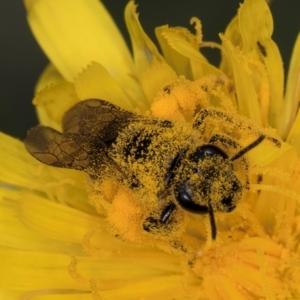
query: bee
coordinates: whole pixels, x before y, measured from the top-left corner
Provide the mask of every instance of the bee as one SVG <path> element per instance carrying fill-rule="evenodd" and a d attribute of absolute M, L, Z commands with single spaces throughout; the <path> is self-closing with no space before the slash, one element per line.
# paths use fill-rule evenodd
<path fill-rule="evenodd" d="M 228 213 L 234 210 L 242 196 L 243 190 L 249 188 L 248 162 L 244 155 L 265 140 L 273 143 L 279 147 L 281 143 L 276 139 L 266 135 L 252 124 L 246 122 L 221 110 L 213 108 L 204 108 L 196 113 L 192 122 L 172 122 L 151 117 L 124 110 L 106 101 L 97 99 L 89 99 L 76 104 L 65 113 L 62 120 L 62 133 L 48 127 L 40 125 L 29 130 L 25 143 L 25 147 L 31 155 L 41 162 L 51 166 L 79 170 L 86 172 L 92 180 L 102 180 L 107 177 L 115 180 L 133 192 L 146 191 L 153 193 L 160 204 L 160 211 L 149 212 L 143 221 L 142 230 L 149 232 L 155 232 L 173 222 L 175 212 L 181 210 L 194 214 L 205 214 L 209 216 L 212 240 L 217 238 L 217 229 L 215 217 L 215 212 Z M 244 135 L 251 131 L 256 137 L 244 147 L 231 135 Z M 209 126 L 209 120 L 214 120 L 215 124 L 220 124 L 231 134 L 224 134 L 213 130 L 215 126 Z M 205 141 L 204 137 L 207 131 L 211 132 Z"/>

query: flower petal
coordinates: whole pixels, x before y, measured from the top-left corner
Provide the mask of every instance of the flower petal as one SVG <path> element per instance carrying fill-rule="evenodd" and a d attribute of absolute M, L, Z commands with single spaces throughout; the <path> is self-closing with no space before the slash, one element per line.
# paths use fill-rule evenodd
<path fill-rule="evenodd" d="M 141 281 L 131 285 L 125 286 L 119 289 L 112 289 L 104 291 L 99 294 L 103 295 L 106 299 L 130 300 L 137 300 L 141 299 L 154 300 L 159 300 L 174 299 L 173 296 L 176 295 L 176 299 L 181 300 L 189 299 L 190 300 L 194 300 L 199 299 L 199 295 L 194 294 L 189 290 L 190 288 L 186 283 L 186 281 L 182 276 L 174 276 L 155 277 L 150 280 Z"/>
<path fill-rule="evenodd" d="M 273 163 L 273 164 L 281 167 L 285 171 L 289 173 L 292 171 L 297 159 L 297 155 L 295 149 L 287 143 L 282 142 L 280 148 L 269 141 L 265 141 L 258 146 L 252 149 L 246 154 L 249 156 L 249 160 L 255 165 L 262 167 L 266 167 Z M 286 157 L 290 157 L 287 162 Z"/>
<path fill-rule="evenodd" d="M 285 107 L 283 114 L 282 121 L 282 133 L 284 138 L 288 134 L 287 141 L 293 145 L 295 145 L 300 152 L 299 141 L 300 136 L 299 132 L 300 116 L 298 107 L 300 99 L 300 35 L 299 33 L 294 47 L 289 69 L 286 88 L 285 101 L 284 103 Z M 290 132 L 287 131 L 291 128 Z"/>
<path fill-rule="evenodd" d="M 75 251 L 74 245 L 68 245 L 59 241 L 52 240 L 49 242 L 50 240 L 44 236 L 25 227 L 18 217 L 16 213 L 18 209 L 18 201 L 13 201 L 6 197 L 1 197 L 3 195 L 3 191 L 1 188 L 0 193 L 0 248 L 3 247 L 15 248 L 16 249 L 28 251 L 40 251 L 59 252 L 67 254 L 71 251 Z"/>
<path fill-rule="evenodd" d="M 270 91 L 269 123 L 272 127 L 277 128 L 280 126 L 280 121 L 282 106 L 284 77 L 283 68 L 283 63 L 277 46 L 271 38 L 273 30 L 273 22 L 271 13 L 268 5 L 265 0 L 247 0 L 241 6 L 238 12 L 238 16 L 241 35 L 243 40 L 243 47 L 242 52 L 245 54 L 254 55 L 262 61 L 267 71 Z"/>
<path fill-rule="evenodd" d="M 19 218 L 25 225 L 36 233 L 54 240 L 65 242 L 71 247 L 70 243 L 73 243 L 73 253 L 77 248 L 74 246 L 81 244 L 86 252 L 93 256 L 110 257 L 112 253 L 119 253 L 122 248 L 122 253 L 145 252 L 150 250 L 145 247 L 136 249 L 134 246 L 123 242 L 108 232 L 106 218 L 100 214 L 96 214 L 95 210 L 91 210 L 87 212 L 62 204 L 49 201 L 44 197 L 28 192 L 22 193 L 22 200 L 19 205 Z M 78 196 L 81 197 L 87 201 L 87 197 Z"/>
<path fill-rule="evenodd" d="M 131 57 L 126 45 L 115 24 L 101 2 L 96 0 L 62 0 L 58 2 L 50 0 L 25 0 L 25 5 L 28 12 L 28 20 L 31 27 L 32 31 L 43 49 L 53 64 L 66 80 L 71 80 L 85 67 L 92 61 L 100 62 L 118 82 L 133 88 L 136 87 L 136 81 L 132 78 L 133 72 L 133 66 Z"/>
<path fill-rule="evenodd" d="M 36 106 L 39 119 L 40 123 L 46 126 L 48 126 L 60 131 L 61 131 L 61 121 L 63 116 L 68 109 L 76 103 L 80 101 L 77 95 L 73 84 L 68 82 L 64 82 L 59 84 L 52 86 L 47 87 L 38 93 L 34 98 L 33 102 Z"/>
<path fill-rule="evenodd" d="M 77 76 L 74 82 L 75 89 L 78 96 L 80 100 L 93 99 L 93 98 L 106 100 L 116 105 L 128 110 L 131 110 L 135 107 L 143 107 L 143 100 L 141 97 L 138 102 L 134 102 L 135 99 L 131 99 L 122 88 L 122 86 L 118 85 L 114 79 L 107 71 L 103 66 L 95 62 L 93 62 Z"/>
<path fill-rule="evenodd" d="M 137 247 L 131 247 L 132 250 L 124 253 L 122 248 L 112 255 L 103 255 L 96 257 L 86 257 L 83 261 L 79 261 L 75 257 L 73 262 L 77 264 L 77 272 L 78 272 L 85 277 L 93 278 L 97 277 L 101 282 L 101 289 L 123 288 L 130 284 L 131 285 L 160 276 L 166 276 L 178 275 L 178 268 L 180 268 L 179 260 L 173 256 L 154 249 L 142 251 L 135 251 Z M 119 272 L 123 270 L 127 272 Z"/>
<path fill-rule="evenodd" d="M 74 170 L 55 168 L 43 165 L 42 165 L 28 154 L 25 150 L 23 143 L 18 140 L 4 134 L 0 132 L 0 138 L 2 142 L 0 146 L 0 182 L 5 184 L 13 189 L 28 190 L 33 190 L 45 193 L 51 200 L 61 202 L 62 200 L 60 196 L 61 190 L 66 188 L 75 189 L 74 194 L 78 193 L 78 190 L 86 190 L 86 185 L 85 174 Z M 81 198 L 80 196 L 72 205 L 74 207 Z M 82 208 L 86 206 L 82 203 L 78 205 Z M 1 184 L 1 188 L 5 188 L 5 186 Z M 81 201 L 85 201 L 84 197 Z M 84 210 L 88 210 L 87 206 Z"/>
<path fill-rule="evenodd" d="M 234 47 L 232 43 L 224 36 L 220 35 L 223 45 L 227 52 L 228 58 L 230 62 L 233 72 L 237 97 L 238 105 L 239 112 L 244 115 L 256 122 L 260 126 L 262 123 L 260 109 L 258 102 L 257 95 L 250 73 L 248 63 L 244 55 L 240 51 L 237 47 Z"/>
<path fill-rule="evenodd" d="M 72 289 L 46 289 L 42 290 L 38 290 L 22 293 L 22 297 L 19 299 L 24 299 L 45 300 L 53 299 L 58 300 L 91 300 L 91 292 L 89 291 L 83 291 Z M 16 299 L 18 298 L 14 298 L 14 300 Z"/>
<path fill-rule="evenodd" d="M 19 291 L 15 291 L 4 289 L 0 289 L 0 299 L 11 300 L 21 299 L 21 295 L 24 293 Z"/>
<path fill-rule="evenodd" d="M 136 10 L 136 6 L 133 1 L 130 1 L 125 10 L 125 19 L 129 33 L 131 38 L 134 56 L 134 60 L 136 71 L 139 76 L 140 83 L 149 102 L 152 103 L 153 99 L 157 92 L 170 82 L 177 78 L 175 73 L 169 65 L 165 61 L 164 57 L 161 55 L 156 47 L 146 34 L 140 24 Z"/>
<path fill-rule="evenodd" d="M 10 184 L 14 187 L 20 187 L 25 188 L 30 187 L 34 187 L 33 183 L 39 182 L 41 184 L 45 184 L 46 182 L 44 178 L 39 178 L 39 181 L 37 176 L 32 176 L 36 171 L 39 163 L 34 160 L 25 150 L 24 145 L 20 141 L 2 133 L 0 133 L 1 140 L 0 153 L 0 162 L 1 166 L 0 171 L 0 181 L 5 183 Z"/>
<path fill-rule="evenodd" d="M 134 56 L 134 61 L 136 69 L 138 74 L 141 74 L 144 70 L 148 68 L 155 62 L 165 62 L 164 58 L 158 51 L 156 47 L 143 30 L 138 19 L 138 15 L 136 12 L 136 7 L 134 1 L 130 1 L 125 9 L 125 19 L 132 43 L 132 45 Z"/>
<path fill-rule="evenodd" d="M 240 32 L 238 18 L 239 17 L 235 16 L 228 25 L 226 29 L 224 34 L 227 39 L 234 45 L 243 45 L 242 38 Z M 221 70 L 226 74 L 230 74 L 232 73 L 232 69 L 231 65 L 230 60 L 227 54 L 223 52 L 221 52 L 221 57 L 220 70 Z"/>
<path fill-rule="evenodd" d="M 20 219 L 25 225 L 35 231 L 40 233 L 49 238 L 70 243 L 80 243 L 87 231 L 96 227 L 98 223 L 101 224 L 100 220 L 94 216 L 87 214 L 65 205 L 47 201 L 47 199 L 32 193 L 23 193 L 19 209 Z M 103 218 L 102 227 L 105 228 L 104 220 Z"/>
<path fill-rule="evenodd" d="M 35 88 L 35 93 L 37 93 L 44 89 L 45 88 L 51 85 L 55 85 L 61 83 L 65 81 L 61 74 L 60 74 L 52 64 L 49 64 L 44 70 L 40 76 Z"/>
<path fill-rule="evenodd" d="M 191 34 L 186 28 L 178 27 L 174 28 L 170 28 L 166 26 L 157 27 L 155 32 L 163 52 L 168 62 L 178 75 L 184 75 L 188 79 L 195 80 L 204 76 L 225 76 L 221 71 L 210 64 L 206 59 L 199 51 L 199 46 L 197 43 L 197 37 Z"/>
<path fill-rule="evenodd" d="M 65 290 L 69 289 L 80 290 L 87 290 L 87 286 L 81 285 L 69 276 L 67 269 L 70 258 L 69 254 L 62 254 L 46 252 L 33 252 L 0 248 L 1 269 L 0 270 L 0 287 L 15 290 L 24 290 L 57 289 L 61 289 Z"/>
<path fill-rule="evenodd" d="M 158 64 L 154 64 L 148 69 L 143 72 L 140 77 L 140 81 L 144 91 L 151 103 L 153 103 L 155 98 L 158 94 L 158 92 L 171 83 L 177 79 L 177 75 L 176 74 L 168 64 L 164 63 L 156 63 Z"/>

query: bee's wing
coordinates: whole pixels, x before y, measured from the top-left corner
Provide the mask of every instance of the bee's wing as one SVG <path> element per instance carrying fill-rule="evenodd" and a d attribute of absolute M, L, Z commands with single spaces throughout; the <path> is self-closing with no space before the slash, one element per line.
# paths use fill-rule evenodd
<path fill-rule="evenodd" d="M 100 139 L 104 142 L 108 141 L 115 140 L 118 135 L 118 132 L 127 125 L 132 119 L 137 119 L 137 115 L 131 112 L 123 110 L 112 104 L 103 100 L 95 99 L 89 99 L 78 103 L 69 109 L 64 116 L 62 122 L 63 132 L 77 133 L 84 136 L 88 135 L 94 138 Z"/>
<path fill-rule="evenodd" d="M 59 167 L 81 170 L 87 169 L 91 162 L 91 158 L 89 152 L 91 151 L 89 141 L 86 137 L 77 135 L 78 134 L 66 133 L 62 134 L 52 128 L 40 125 L 29 130 L 26 138 L 24 142 L 28 152 L 38 160 L 48 165 Z"/>
<path fill-rule="evenodd" d="M 26 148 L 30 154 L 43 163 L 53 166 L 72 169 L 83 170 L 91 174 L 99 174 L 104 166 L 112 166 L 116 169 L 115 163 L 108 155 L 109 146 L 118 137 L 119 131 L 127 125 L 134 119 L 138 119 L 134 113 L 123 110 L 103 100 L 90 99 L 78 103 L 69 109 L 65 114 L 62 121 L 63 134 L 49 127 L 40 125 L 29 130 L 27 137 L 24 142 Z"/>

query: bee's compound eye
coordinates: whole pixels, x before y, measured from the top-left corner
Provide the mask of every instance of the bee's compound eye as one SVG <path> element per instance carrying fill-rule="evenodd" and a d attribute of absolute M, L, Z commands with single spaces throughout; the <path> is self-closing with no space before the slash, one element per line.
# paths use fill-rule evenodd
<path fill-rule="evenodd" d="M 206 213 L 208 212 L 208 208 L 207 206 L 203 206 L 198 204 L 193 201 L 192 196 L 185 185 L 181 185 L 176 188 L 175 189 L 175 196 L 178 203 L 183 209 L 192 213 L 203 214 L 201 213 Z"/>
<path fill-rule="evenodd" d="M 196 162 L 205 160 L 205 158 L 210 157 L 221 157 L 225 159 L 229 157 L 227 155 L 224 151 L 213 145 L 204 145 L 206 146 L 201 146 L 197 148 L 195 152 L 192 154 L 190 158 L 191 160 Z"/>

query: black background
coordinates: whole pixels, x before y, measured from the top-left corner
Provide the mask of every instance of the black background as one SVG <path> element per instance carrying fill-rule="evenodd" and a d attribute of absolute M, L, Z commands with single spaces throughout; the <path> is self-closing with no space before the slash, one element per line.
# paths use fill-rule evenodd
<path fill-rule="evenodd" d="M 13 136 L 21 138 L 25 137 L 27 129 L 37 124 L 34 108 L 31 104 L 34 86 L 38 78 L 48 61 L 30 32 L 26 19 L 26 13 L 22 1 L 10 0 L 0 0 L 0 67 L 0 130 Z M 204 39 L 218 41 L 218 33 L 223 32 L 226 26 L 235 14 L 239 6 L 239 0 L 136 0 L 141 22 L 150 39 L 154 39 L 154 28 L 159 25 L 182 26 L 189 27 L 189 21 L 192 16 L 197 16 L 202 20 Z M 274 39 L 279 46 L 283 57 L 285 70 L 287 70 L 292 47 L 300 28 L 300 0 L 274 0 L 271 5 L 275 24 Z M 127 0 L 102 0 L 116 21 L 125 38 L 128 39 L 123 17 L 123 13 Z M 214 63 L 218 63 L 218 53 L 213 51 L 208 58 Z M 59 4 L 59 0 L 55 0 Z"/>

